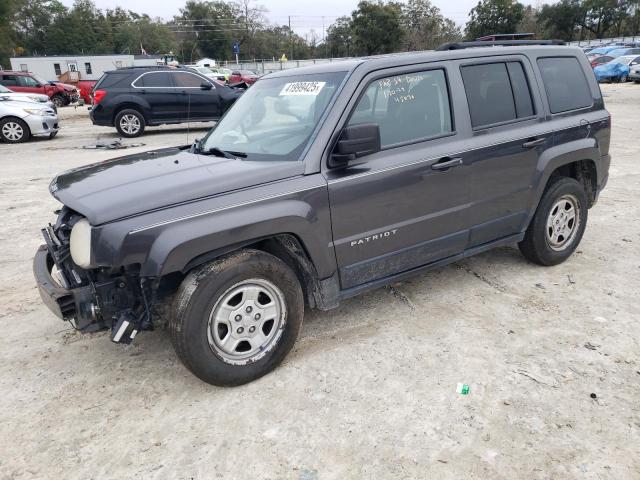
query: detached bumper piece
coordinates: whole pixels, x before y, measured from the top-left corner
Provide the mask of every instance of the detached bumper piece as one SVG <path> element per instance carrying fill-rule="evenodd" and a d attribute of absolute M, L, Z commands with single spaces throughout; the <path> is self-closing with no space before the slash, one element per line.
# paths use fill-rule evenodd
<path fill-rule="evenodd" d="M 123 312 L 111 330 L 111 340 L 116 343 L 130 344 L 138 333 L 139 329 L 138 325 L 140 322 L 132 312 Z"/>

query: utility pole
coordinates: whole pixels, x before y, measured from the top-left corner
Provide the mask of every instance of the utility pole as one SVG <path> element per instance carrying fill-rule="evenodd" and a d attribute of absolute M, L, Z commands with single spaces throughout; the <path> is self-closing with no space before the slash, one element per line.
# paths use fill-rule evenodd
<path fill-rule="evenodd" d="M 291 21 L 291 16 L 288 16 L 289 37 L 290 49 L 290 58 L 292 61 L 294 57 L 293 54 L 293 42 L 292 38 Z"/>
<path fill-rule="evenodd" d="M 324 51 L 324 57 L 327 58 L 327 50 L 325 36 L 325 29 L 324 16 L 322 16 L 322 39 Z"/>

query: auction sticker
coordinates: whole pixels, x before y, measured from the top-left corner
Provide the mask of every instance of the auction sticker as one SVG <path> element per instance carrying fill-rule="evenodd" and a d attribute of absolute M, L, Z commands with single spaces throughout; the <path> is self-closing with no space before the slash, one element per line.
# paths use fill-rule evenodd
<path fill-rule="evenodd" d="M 326 82 L 293 82 L 285 84 L 279 95 L 282 96 L 299 96 L 304 95 L 317 96 L 320 92 L 324 86 Z"/>

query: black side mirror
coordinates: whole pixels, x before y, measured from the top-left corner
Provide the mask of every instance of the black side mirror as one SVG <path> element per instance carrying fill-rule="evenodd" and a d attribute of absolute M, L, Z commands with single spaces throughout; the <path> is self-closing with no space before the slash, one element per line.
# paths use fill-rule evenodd
<path fill-rule="evenodd" d="M 207 82 L 202 82 L 200 86 L 201 90 L 210 90 L 212 89 L 212 85 L 211 84 Z"/>
<path fill-rule="evenodd" d="M 347 126 L 342 132 L 330 158 L 329 163 L 330 168 L 334 168 L 346 166 L 349 162 L 361 157 L 380 151 L 381 147 L 380 133 L 378 124 L 371 123 Z"/>

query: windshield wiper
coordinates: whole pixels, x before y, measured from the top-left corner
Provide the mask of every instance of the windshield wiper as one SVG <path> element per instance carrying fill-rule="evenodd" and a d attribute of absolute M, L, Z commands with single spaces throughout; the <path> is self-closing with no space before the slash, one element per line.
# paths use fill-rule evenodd
<path fill-rule="evenodd" d="M 207 150 L 199 153 L 206 154 L 211 154 L 222 157 L 230 159 L 235 159 L 239 157 L 246 158 L 247 154 L 243 152 L 227 151 L 221 149 L 217 147 L 212 147 Z"/>

